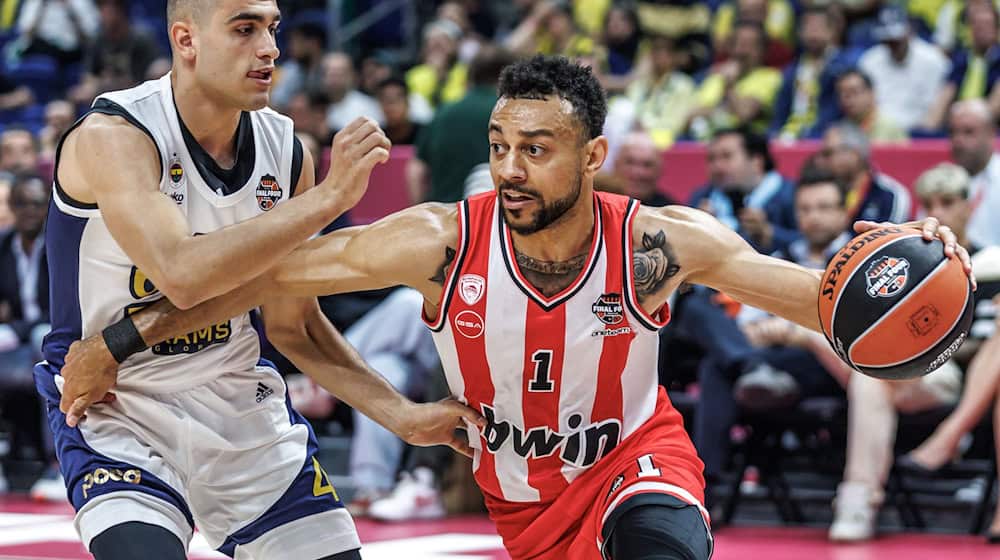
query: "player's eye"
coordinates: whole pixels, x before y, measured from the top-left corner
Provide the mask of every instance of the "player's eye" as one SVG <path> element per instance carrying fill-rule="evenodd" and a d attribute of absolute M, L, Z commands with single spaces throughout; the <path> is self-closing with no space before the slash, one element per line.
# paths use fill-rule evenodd
<path fill-rule="evenodd" d="M 495 143 L 490 143 L 490 148 L 492 153 L 499 155 L 499 154 L 503 153 L 504 149 L 503 145 L 499 143 L 493 142 Z"/>
<path fill-rule="evenodd" d="M 544 148 L 538 145 L 530 145 L 525 148 L 525 151 L 530 155 L 536 157 L 541 155 L 545 152 Z"/>
<path fill-rule="evenodd" d="M 269 31 L 272 36 L 274 36 L 278 33 L 279 29 L 279 25 L 273 25 L 269 27 Z"/>
<path fill-rule="evenodd" d="M 251 34 L 253 30 L 252 26 L 241 26 L 236 28 L 236 32 L 241 35 L 247 36 Z"/>

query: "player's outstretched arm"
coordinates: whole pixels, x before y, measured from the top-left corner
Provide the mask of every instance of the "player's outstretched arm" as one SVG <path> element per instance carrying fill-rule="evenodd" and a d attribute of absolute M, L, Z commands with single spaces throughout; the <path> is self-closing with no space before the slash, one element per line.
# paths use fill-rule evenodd
<path fill-rule="evenodd" d="M 725 293 L 741 302 L 764 310 L 816 331 L 820 330 L 817 303 L 822 271 L 808 269 L 787 261 L 760 254 L 736 233 L 706 213 L 696 209 L 681 207 L 669 207 L 662 209 L 643 208 L 633 228 L 633 239 L 653 239 L 660 234 L 666 248 L 660 252 L 669 256 L 663 260 L 673 266 L 661 267 L 664 272 L 645 284 L 637 278 L 636 286 L 650 285 L 651 308 L 663 302 L 676 286 L 683 282 L 705 285 Z M 936 219 L 929 218 L 923 221 L 904 224 L 922 230 L 926 239 L 937 237 L 944 242 L 946 256 L 954 255 L 963 260 L 967 273 L 972 273 L 967 252 L 957 244 L 954 234 L 948 228 L 940 226 Z M 636 241 L 634 258 L 638 264 L 645 258 L 649 260 L 640 241 Z M 860 233 L 886 224 L 859 222 L 854 229 Z M 649 270 L 661 270 L 651 266 Z"/>
<path fill-rule="evenodd" d="M 130 258 L 176 306 L 187 308 L 232 290 L 271 268 L 282 258 L 358 201 L 366 188 L 371 168 L 388 157 L 389 141 L 373 121 L 359 119 L 340 132 L 334 142 L 331 170 L 326 179 L 315 188 L 261 216 L 205 235 L 195 235 L 175 203 L 159 191 L 161 172 L 159 155 L 152 141 L 146 134 L 119 117 L 95 114 L 66 138 L 56 174 L 64 191 L 79 202 L 96 203 L 111 234 Z M 312 168 L 311 157 L 305 153 L 303 168 Z"/>
<path fill-rule="evenodd" d="M 272 300 L 277 296 L 309 296 L 374 289 L 397 285 L 407 285 L 424 293 L 428 315 L 434 316 L 442 290 L 446 270 L 454 255 L 458 237 L 455 206 L 425 204 L 401 211 L 371 225 L 345 229 L 311 240 L 284 258 L 278 266 L 229 293 L 183 311 L 166 298 L 115 324 L 116 330 L 140 339 L 128 345 L 133 353 L 160 341 L 200 329 L 238 315 Z M 69 424 L 75 425 L 89 406 L 103 398 L 116 382 L 118 366 L 128 355 L 110 351 L 107 338 L 99 334 L 72 344 L 61 372 L 65 380 L 60 408 L 65 413 Z"/>

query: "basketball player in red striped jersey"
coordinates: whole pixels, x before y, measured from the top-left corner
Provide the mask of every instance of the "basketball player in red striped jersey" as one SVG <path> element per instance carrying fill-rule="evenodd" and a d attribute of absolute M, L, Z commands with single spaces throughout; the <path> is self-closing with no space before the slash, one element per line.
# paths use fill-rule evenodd
<path fill-rule="evenodd" d="M 258 304 L 275 292 L 308 295 L 353 291 L 403 284 L 419 290 L 426 298 L 424 317 L 434 336 L 452 394 L 485 416 L 484 428 L 468 424 L 476 479 L 507 550 L 514 559 L 567 558 L 575 560 L 707 559 L 713 549 L 708 516 L 704 508 L 702 466 L 677 414 L 657 380 L 657 331 L 669 321 L 668 297 L 683 283 L 700 283 L 725 292 L 742 301 L 818 330 L 817 301 L 820 273 L 758 254 L 735 233 L 701 211 L 685 207 L 647 208 L 628 198 L 593 191 L 593 178 L 604 162 L 608 145 L 601 132 L 606 112 L 605 94 L 589 70 L 561 58 L 537 57 L 505 68 L 488 131 L 491 173 L 497 190 L 451 205 L 426 204 L 409 208 L 371 225 L 342 230 L 304 244 L 270 272 L 219 299 L 179 312 L 165 302 L 130 317 L 146 343 L 187 331 Z M 63 407 L 78 413 L 113 386 L 115 363 L 100 337 L 77 343 L 67 360 Z M 944 240 L 947 253 L 970 265 L 954 234 L 931 219 L 914 225 Z"/>

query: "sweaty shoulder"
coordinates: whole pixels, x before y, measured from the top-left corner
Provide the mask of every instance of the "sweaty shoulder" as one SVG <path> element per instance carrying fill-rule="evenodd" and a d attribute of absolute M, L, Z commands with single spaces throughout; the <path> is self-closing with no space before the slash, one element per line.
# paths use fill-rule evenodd
<path fill-rule="evenodd" d="M 681 284 L 695 276 L 701 271 L 717 262 L 719 255 L 726 254 L 721 249 L 723 245 L 730 242 L 730 232 L 712 216 L 699 209 L 676 205 L 663 207 L 641 207 L 633 223 L 632 231 L 633 251 L 633 274 L 640 303 L 646 308 L 654 309 L 664 302 Z"/>
<path fill-rule="evenodd" d="M 60 147 L 57 159 L 56 180 L 62 191 L 76 201 L 89 204 L 96 203 L 102 191 L 116 189 L 124 185 L 138 185 L 155 190 L 159 186 L 160 159 L 156 148 L 149 135 L 120 116 L 92 113 L 86 117 L 66 135 Z"/>

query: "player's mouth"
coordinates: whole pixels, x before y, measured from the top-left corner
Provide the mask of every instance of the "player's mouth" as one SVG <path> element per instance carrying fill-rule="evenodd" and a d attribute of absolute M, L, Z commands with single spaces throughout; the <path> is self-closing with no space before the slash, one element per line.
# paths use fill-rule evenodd
<path fill-rule="evenodd" d="M 520 210 L 536 202 L 535 197 L 517 191 L 509 190 L 505 190 L 501 192 L 501 197 L 504 208 L 511 210 Z"/>
<path fill-rule="evenodd" d="M 247 76 L 253 80 L 259 85 L 263 87 L 271 87 L 274 67 L 264 68 L 265 69 L 254 70 L 247 73 Z"/>

